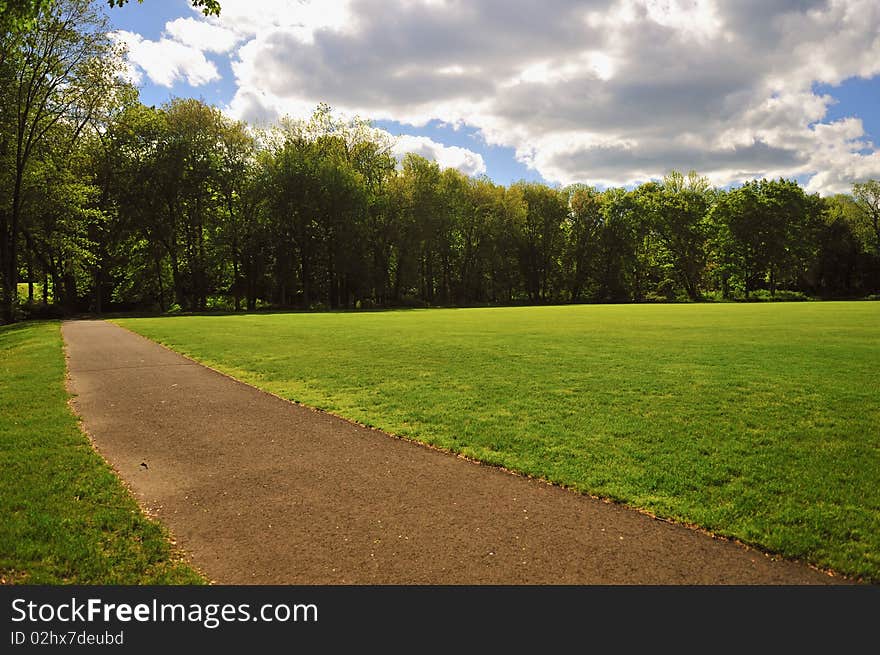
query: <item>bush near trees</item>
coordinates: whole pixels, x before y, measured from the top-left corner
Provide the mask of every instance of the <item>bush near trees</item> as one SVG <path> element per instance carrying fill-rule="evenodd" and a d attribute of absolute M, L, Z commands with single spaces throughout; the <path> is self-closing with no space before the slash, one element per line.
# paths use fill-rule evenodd
<path fill-rule="evenodd" d="M 87 311 L 249 309 L 268 306 L 312 309 L 529 303 L 612 302 L 866 296 L 880 291 L 880 183 L 870 180 L 854 185 L 852 194 L 823 198 L 806 193 L 794 180 L 757 180 L 729 190 L 715 188 L 699 174 L 674 172 L 633 189 L 599 189 L 580 184 L 559 188 L 529 181 L 501 186 L 484 177 L 472 178 L 412 154 L 396 161 L 389 138 L 362 120 L 341 120 L 322 104 L 308 120 L 284 119 L 265 131 L 229 119 L 216 108 L 194 99 L 175 99 L 157 108 L 139 104 L 136 90 L 121 81 L 122 52 L 108 39 L 105 18 L 88 0 L 65 0 L 48 4 L 31 27 L 3 43 L 0 58 L 0 252 L 2 319 Z"/>

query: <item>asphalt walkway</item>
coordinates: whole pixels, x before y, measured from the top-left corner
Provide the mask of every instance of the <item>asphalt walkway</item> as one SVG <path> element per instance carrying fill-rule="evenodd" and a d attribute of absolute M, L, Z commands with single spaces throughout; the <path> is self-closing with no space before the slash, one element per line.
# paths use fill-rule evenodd
<path fill-rule="evenodd" d="M 220 374 L 108 322 L 83 320 L 63 323 L 74 406 L 98 451 L 109 461 L 146 509 L 166 525 L 196 567 L 219 584 L 818 584 L 840 581 L 799 563 L 775 561 L 760 552 L 631 510 L 446 454 L 285 401 Z"/>

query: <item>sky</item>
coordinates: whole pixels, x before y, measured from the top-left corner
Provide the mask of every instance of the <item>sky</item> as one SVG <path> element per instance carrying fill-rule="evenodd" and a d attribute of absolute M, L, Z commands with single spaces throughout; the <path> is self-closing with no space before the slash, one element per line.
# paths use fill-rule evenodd
<path fill-rule="evenodd" d="M 811 192 L 829 194 L 849 191 L 853 183 L 880 176 L 880 1 L 874 0 L 357 0 L 221 0 L 222 16 L 205 18 L 185 0 L 133 0 L 123 8 L 107 9 L 115 39 L 128 46 L 128 77 L 139 86 L 143 103 L 159 105 L 172 97 L 196 97 L 220 107 L 230 117 L 264 125 L 283 115 L 306 118 L 323 101 L 341 116 L 361 116 L 395 136 L 395 153 L 414 152 L 471 175 L 486 175 L 502 185 L 523 179 L 563 185 L 577 182 L 598 186 L 631 186 L 676 171 L 696 170 L 721 187 L 760 177 L 796 178 Z"/>

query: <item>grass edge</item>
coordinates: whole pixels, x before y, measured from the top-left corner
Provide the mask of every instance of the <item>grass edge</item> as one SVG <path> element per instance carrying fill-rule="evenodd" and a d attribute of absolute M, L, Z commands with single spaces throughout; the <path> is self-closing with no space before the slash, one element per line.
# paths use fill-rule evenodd
<path fill-rule="evenodd" d="M 660 516 L 649 510 L 611 497 L 599 496 L 566 484 L 530 474 L 469 456 L 459 451 L 429 443 L 407 435 L 400 435 L 378 427 L 362 423 L 334 412 L 287 398 L 239 378 L 222 368 L 222 364 L 211 361 L 203 361 L 176 350 L 166 343 L 154 340 L 119 323 L 114 319 L 106 319 L 112 324 L 134 335 L 147 340 L 193 363 L 204 367 L 237 383 L 290 404 L 315 412 L 331 416 L 353 425 L 371 430 L 392 438 L 448 455 L 475 465 L 499 470 L 507 474 L 534 481 L 600 502 L 625 508 L 661 522 L 682 527 L 720 541 L 731 543 L 739 547 L 756 552 L 773 561 L 786 561 L 802 565 L 826 576 L 857 584 L 876 584 L 880 582 L 860 576 L 845 574 L 829 567 L 824 567 L 804 559 L 792 557 L 770 549 L 757 542 L 750 542 L 734 535 L 710 530 L 698 524 L 671 517 Z"/>
<path fill-rule="evenodd" d="M 113 475 L 124 491 L 134 502 L 136 506 L 146 520 L 158 529 L 163 539 L 169 546 L 169 562 L 175 564 L 184 564 L 193 570 L 206 584 L 211 585 L 216 583 L 194 562 L 191 557 L 179 544 L 173 533 L 159 518 L 155 512 L 143 504 L 141 500 L 128 483 L 121 475 L 118 470 L 104 455 L 98 447 L 89 431 L 85 427 L 83 418 L 76 408 L 76 395 L 71 388 L 70 363 L 68 349 L 68 344 L 64 336 L 63 327 L 66 320 L 58 320 L 62 346 L 62 353 L 65 365 L 64 380 L 64 386 L 67 397 L 66 403 L 68 410 L 75 420 L 77 428 L 89 445 L 92 452 L 96 454 Z M 169 586 L 192 586 L 190 585 L 173 585 Z"/>

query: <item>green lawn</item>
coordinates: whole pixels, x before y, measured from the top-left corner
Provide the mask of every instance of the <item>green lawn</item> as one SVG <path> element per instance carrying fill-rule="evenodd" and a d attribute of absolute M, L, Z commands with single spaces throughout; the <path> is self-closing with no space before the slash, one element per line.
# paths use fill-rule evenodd
<path fill-rule="evenodd" d="M 399 312 L 166 317 L 117 322 L 243 380 L 287 398 L 482 460 L 635 506 L 867 580 L 880 581 L 880 303 L 848 303 L 586 306 L 404 311 Z"/>
<path fill-rule="evenodd" d="M 58 322 L 42 322 L 0 327 L 0 518 L 0 583 L 55 584 L 136 584 L 201 583 L 205 581 L 174 553 L 163 529 L 143 515 L 134 500 L 102 458 L 95 453 L 67 405 L 68 395 L 64 387 L 65 365 Z"/>

